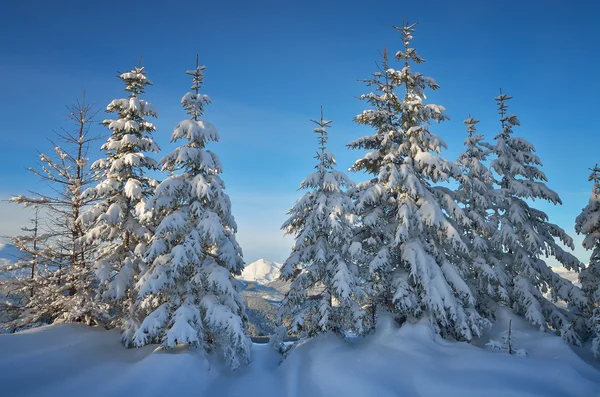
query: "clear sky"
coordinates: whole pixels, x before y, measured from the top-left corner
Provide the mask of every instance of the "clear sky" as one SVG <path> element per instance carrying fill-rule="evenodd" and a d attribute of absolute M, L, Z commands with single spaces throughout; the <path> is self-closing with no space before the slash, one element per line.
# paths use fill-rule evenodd
<path fill-rule="evenodd" d="M 598 51 L 600 6 L 594 1 L 547 0 L 543 1 L 322 1 L 149 1 L 142 2 L 22 0 L 5 3 L 0 18 L 0 200 L 40 187 L 38 179 L 24 170 L 36 162 L 38 150 L 48 152 L 52 130 L 67 126 L 64 106 L 80 98 L 84 89 L 88 100 L 103 109 L 113 99 L 126 95 L 116 73 L 136 65 L 140 54 L 153 85 L 144 96 L 159 110 L 155 138 L 166 155 L 173 126 L 187 116 L 178 101 L 192 83 L 184 71 L 194 67 L 196 52 L 206 66 L 204 92 L 213 99 L 204 116 L 220 130 L 221 142 L 210 145 L 224 163 L 224 178 L 239 227 L 238 237 L 248 262 L 261 258 L 283 261 L 288 254 L 292 239 L 284 239 L 279 228 L 300 192 L 296 190 L 301 180 L 312 170 L 317 143 L 310 120 L 318 117 L 321 104 L 327 118 L 333 120 L 328 148 L 336 155 L 340 169 L 347 169 L 361 154 L 344 147 L 349 141 L 373 131 L 353 124 L 353 117 L 367 107 L 355 98 L 368 90 L 357 80 L 370 77 L 380 50 L 386 46 L 392 54 L 402 46 L 398 34 L 391 26 L 401 24 L 403 18 L 419 23 L 413 44 L 427 62 L 414 69 L 437 80 L 442 89 L 430 94 L 428 100 L 446 107 L 451 120 L 431 128 L 449 144 L 443 155 L 454 160 L 463 148 L 464 120 L 469 113 L 481 120 L 480 131 L 492 140 L 499 128 L 494 99 L 500 87 L 514 97 L 509 108 L 523 123 L 515 132 L 535 144 L 552 188 L 559 193 L 565 205 L 557 208 L 540 203 L 552 220 L 574 236 L 574 219 L 589 198 L 588 168 L 598 162 L 600 59 Z M 0 203 L 0 235 L 15 234 L 27 214 L 12 204 Z M 578 247 L 575 254 L 585 262 L 589 255 Z M 106 135 L 109 131 L 98 124 L 92 131 Z M 351 175 L 358 182 L 363 175 Z"/>

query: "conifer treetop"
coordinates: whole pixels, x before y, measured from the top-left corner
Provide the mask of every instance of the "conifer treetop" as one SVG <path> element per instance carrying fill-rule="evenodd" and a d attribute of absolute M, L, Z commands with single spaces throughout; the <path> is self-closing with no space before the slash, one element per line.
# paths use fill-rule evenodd
<path fill-rule="evenodd" d="M 477 131 L 476 124 L 480 122 L 480 120 L 471 117 L 469 113 L 468 117 L 463 123 L 467 126 L 466 131 L 467 132 L 469 137 L 472 137 L 475 132 Z"/>
<path fill-rule="evenodd" d="M 164 157 L 161 162 L 164 170 L 172 171 L 178 168 L 188 167 L 192 174 L 204 173 L 210 175 L 215 175 L 222 172 L 222 165 L 217 155 L 209 150 L 204 149 L 208 142 L 218 142 L 220 137 L 217 128 L 211 123 L 200 119 L 204 112 L 205 106 L 211 103 L 209 96 L 199 92 L 203 81 L 205 66 L 199 66 L 197 56 L 195 69 L 186 71 L 188 75 L 192 76 L 193 83 L 191 87 L 192 91 L 186 93 L 181 99 L 181 103 L 190 117 L 189 119 L 181 121 L 175 128 L 171 136 L 171 143 L 184 139 L 190 141 Z"/>
<path fill-rule="evenodd" d="M 200 66 L 199 64 L 198 53 L 196 56 L 196 68 L 185 72 L 192 77 L 192 85 L 191 90 L 193 91 L 188 93 L 182 98 L 181 102 L 188 114 L 190 114 L 192 120 L 198 121 L 200 116 L 203 114 L 205 105 L 210 103 L 210 98 L 206 95 L 200 95 L 200 87 L 202 86 L 203 82 L 205 66 Z"/>
<path fill-rule="evenodd" d="M 121 73 L 118 77 L 124 82 L 126 86 L 125 90 L 131 93 L 130 97 L 137 97 L 145 92 L 145 87 L 153 84 L 146 76 L 145 68 L 141 66 L 142 58 L 141 56 L 137 65 L 131 70 L 127 72 Z"/>
<path fill-rule="evenodd" d="M 314 133 L 319 134 L 319 148 L 321 149 L 321 153 L 324 153 L 326 150 L 326 143 L 328 139 L 328 133 L 327 129 L 331 126 L 332 121 L 323 119 L 323 110 L 322 105 L 320 109 L 321 111 L 320 121 L 310 120 L 314 123 L 318 125 L 318 127 L 314 129 Z"/>

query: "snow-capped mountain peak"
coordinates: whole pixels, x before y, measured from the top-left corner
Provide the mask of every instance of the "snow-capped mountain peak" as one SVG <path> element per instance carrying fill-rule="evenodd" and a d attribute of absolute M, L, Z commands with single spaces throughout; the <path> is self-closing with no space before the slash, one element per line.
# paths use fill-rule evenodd
<path fill-rule="evenodd" d="M 264 259 L 260 259 L 247 265 L 244 269 L 239 279 L 250 282 L 256 282 L 262 284 L 268 284 L 274 281 L 279 277 L 280 273 L 281 264 L 276 262 Z"/>

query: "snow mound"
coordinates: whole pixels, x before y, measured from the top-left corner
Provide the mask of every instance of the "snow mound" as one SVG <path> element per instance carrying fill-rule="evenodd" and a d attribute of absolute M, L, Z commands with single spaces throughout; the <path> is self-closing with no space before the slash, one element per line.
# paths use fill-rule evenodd
<path fill-rule="evenodd" d="M 264 259 L 260 259 L 247 265 L 244 269 L 238 279 L 249 282 L 256 282 L 265 285 L 277 280 L 280 274 L 281 264 L 276 262 Z"/>
<path fill-rule="evenodd" d="M 499 321 L 490 331 L 495 333 L 504 330 L 511 318 L 518 347 L 527 349 L 529 355 L 525 357 L 493 352 L 470 344 L 446 341 L 434 334 L 426 321 L 398 327 L 390 317 L 382 317 L 377 334 L 346 342 L 329 333 L 298 345 L 280 365 L 281 357 L 268 345 L 252 345 L 252 363 L 234 373 L 212 354 L 206 358 L 196 350 L 176 349 L 166 352 L 147 346 L 137 349 L 125 349 L 119 342 L 119 333 L 75 324 L 48 326 L 15 334 L 0 335 L 0 395 L 13 397 L 30 396 L 59 397 L 81 396 L 84 389 L 86 397 L 115 396 L 233 396 L 256 397 L 342 396 L 347 397 L 448 396 L 472 397 L 517 396 L 598 397 L 600 388 L 600 371 L 582 360 L 562 339 L 548 333 L 541 333 L 523 321 L 500 312 Z"/>

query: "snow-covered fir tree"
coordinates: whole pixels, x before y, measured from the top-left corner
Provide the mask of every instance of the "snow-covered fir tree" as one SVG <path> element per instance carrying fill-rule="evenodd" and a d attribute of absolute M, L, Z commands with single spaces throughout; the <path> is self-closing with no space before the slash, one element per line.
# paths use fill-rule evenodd
<path fill-rule="evenodd" d="M 358 269 L 353 256 L 353 238 L 354 206 L 347 190 L 354 188 L 354 183 L 342 172 L 335 170 L 335 158 L 326 148 L 328 129 L 332 122 L 324 119 L 321 111 L 321 117 L 314 131 L 319 135 L 320 149 L 316 156 L 317 162 L 316 171 L 307 176 L 300 184 L 300 189 L 308 190 L 294 205 L 289 212 L 290 218 L 281 226 L 285 233 L 295 236 L 295 242 L 290 255 L 283 264 L 281 271 L 281 279 L 291 282 L 290 289 L 283 300 L 280 309 L 280 318 L 290 320 L 292 332 L 304 331 L 310 336 L 332 330 L 342 336 L 347 331 L 362 333 L 362 324 L 364 313 L 360 306 L 364 296 L 360 287 Z"/>
<path fill-rule="evenodd" d="M 477 133 L 476 125 L 480 121 L 469 116 L 464 122 L 468 136 L 464 141 L 465 149 L 456 161 L 462 172 L 458 180 L 459 184 L 455 194 L 456 199 L 463 207 L 469 222 L 463 229 L 463 235 L 469 248 L 469 257 L 473 273 L 473 277 L 470 281 L 476 291 L 478 312 L 490 318 L 494 310 L 495 302 L 506 294 L 498 280 L 499 277 L 503 277 L 503 273 L 497 274 L 495 271 L 502 268 L 494 266 L 495 258 L 489 254 L 489 246 L 488 241 L 494 230 L 489 218 L 493 207 L 493 176 L 490 170 L 486 167 L 485 163 L 489 154 L 489 145 L 483 141 L 483 135 Z"/>
<path fill-rule="evenodd" d="M 562 228 L 548 221 L 548 217 L 544 212 L 532 207 L 529 202 L 538 199 L 547 201 L 555 205 L 562 203 L 557 193 L 545 186 L 546 175 L 539 168 L 542 164 L 535 152 L 534 146 L 523 138 L 513 136 L 513 128 L 521 124 L 515 115 L 507 113 L 507 102 L 511 97 L 501 92 L 496 98 L 501 124 L 501 129 L 492 150 L 495 157 L 491 163 L 491 167 L 498 176 L 498 187 L 494 193 L 495 211 L 491 218 L 491 224 L 496 228 L 490 241 L 499 263 L 494 270 L 496 274 L 505 274 L 498 278 L 507 294 L 502 298 L 516 313 L 525 316 L 530 323 L 538 326 L 543 330 L 550 326 L 571 342 L 578 343 L 578 337 L 571 329 L 572 314 L 554 305 L 553 300 L 563 300 L 573 306 L 582 309 L 586 308 L 587 302 L 581 290 L 565 279 L 556 274 L 544 259 L 552 256 L 568 270 L 580 271 L 582 265 L 578 259 L 562 248 L 557 240 L 573 250 L 573 241 Z M 550 290 L 551 300 L 544 296 Z"/>
<path fill-rule="evenodd" d="M 91 268 L 90 255 L 95 246 L 79 243 L 85 231 L 76 220 L 81 212 L 92 203 L 91 199 L 81 197 L 81 192 L 96 181 L 95 174 L 89 171 L 87 154 L 90 143 L 98 138 L 89 134 L 89 128 L 93 121 L 94 112 L 91 106 L 85 104 L 85 94 L 83 100 L 68 107 L 68 119 L 75 125 L 72 130 L 64 129 L 55 133 L 56 138 L 50 141 L 54 152 L 51 156 L 41 153 L 39 166 L 29 168 L 45 185 L 46 191 L 31 191 L 26 195 L 12 196 L 11 201 L 27 207 L 35 206 L 36 214 L 32 228 L 24 228 L 29 234 L 13 237 L 13 244 L 25 254 L 26 258 L 12 266 L 15 272 L 14 277 L 6 277 L 0 284 L 12 284 L 11 293 L 15 296 L 20 295 L 22 305 L 10 309 L 21 309 L 15 326 L 22 326 L 37 322 L 78 321 L 95 324 L 107 309 L 93 298 L 93 288 L 94 276 Z M 23 266 L 31 270 L 30 275 L 18 270 Z"/>
<path fill-rule="evenodd" d="M 583 247 L 592 252 L 589 263 L 585 269 L 581 271 L 579 278 L 584 292 L 588 298 L 591 305 L 590 328 L 590 332 L 592 340 L 592 351 L 595 357 L 600 358 L 600 169 L 597 164 L 592 170 L 589 180 L 593 182 L 592 194 L 587 205 L 576 219 L 576 224 L 575 229 L 578 234 L 584 235 Z"/>
<path fill-rule="evenodd" d="M 438 155 L 445 144 L 440 138 L 429 131 L 429 124 L 447 119 L 442 106 L 424 103 L 426 88 L 436 90 L 438 86 L 434 80 L 414 71 L 412 65 L 425 62 L 410 45 L 415 25 L 406 24 L 397 29 L 402 35 L 404 48 L 396 53 L 396 59 L 402 63 L 402 68 L 397 70 L 388 66 L 386 53 L 383 54 L 383 67 L 366 83 L 375 90 L 360 97 L 373 107 L 355 117 L 356 123 L 373 127 L 376 133 L 350 142 L 349 147 L 370 151 L 353 164 L 352 170 L 370 173 L 372 178 L 358 185 L 356 199 L 361 222 L 357 232 L 366 267 L 364 274 L 374 307 L 383 306 L 394 312 L 399 321 L 426 318 L 442 335 L 468 341 L 479 335 L 486 322 L 475 309 L 475 297 L 466 281 L 469 277 L 469 263 L 465 259 L 468 249 L 455 222 L 467 224 L 468 220 L 448 189 L 434 185 L 460 176 L 458 166 Z"/>
<path fill-rule="evenodd" d="M 241 273 L 244 265 L 241 249 L 235 238 L 237 226 L 231 212 L 231 204 L 221 177 L 222 165 L 217 155 L 206 148 L 207 143 L 219 141 L 218 130 L 210 123 L 200 119 L 206 104 L 210 103 L 209 96 L 200 93 L 205 67 L 197 65 L 196 69 L 186 72 L 193 76 L 192 91 L 185 94 L 181 102 L 190 117 L 176 126 L 171 137 L 171 142 L 183 142 L 173 152 L 165 156 L 161 162 L 163 171 L 168 171 L 171 175 L 157 187 L 154 197 L 148 202 L 158 225 L 145 258 L 148 264 L 137 283 L 139 304 L 137 309 L 146 315 L 132 341 L 137 347 L 150 343 L 160 343 L 167 348 L 179 344 L 188 344 L 206 350 L 221 349 L 229 365 L 234 369 L 250 360 L 250 342 L 244 331 L 246 318 L 244 304 L 233 276 Z"/>
<path fill-rule="evenodd" d="M 103 124 L 111 131 L 111 135 L 101 148 L 105 152 L 105 157 L 93 163 L 91 168 L 101 173 L 100 180 L 96 186 L 86 190 L 82 196 L 98 200 L 93 206 L 79 217 L 80 222 L 89 228 L 82 241 L 99 244 L 95 259 L 95 271 L 99 282 L 98 295 L 111 304 L 111 325 L 121 326 L 123 330 L 122 338 L 125 345 L 130 345 L 132 336 L 139 326 L 139 320 L 133 310 L 133 303 L 136 297 L 133 287 L 141 270 L 144 266 L 142 258 L 146 250 L 146 245 L 153 231 L 149 229 L 148 214 L 146 210 L 146 201 L 152 194 L 157 181 L 147 175 L 148 171 L 158 169 L 156 161 L 146 155 L 147 151 L 157 153 L 160 149 L 151 137 L 155 127 L 146 117 L 157 117 L 156 109 L 148 102 L 141 97 L 146 87 L 152 84 L 147 78 L 144 67 L 139 66 L 128 72 L 122 73 L 119 77 L 125 85 L 125 89 L 130 97 L 112 100 L 107 107 L 106 112 L 116 114 L 116 118 L 104 120 Z"/>

